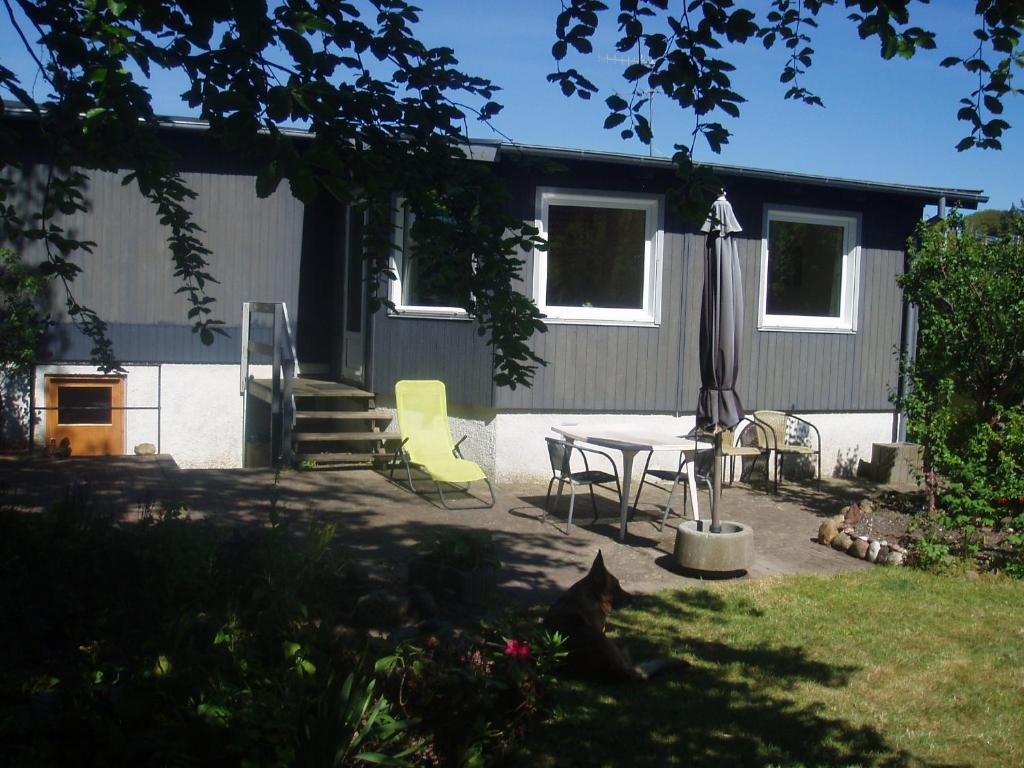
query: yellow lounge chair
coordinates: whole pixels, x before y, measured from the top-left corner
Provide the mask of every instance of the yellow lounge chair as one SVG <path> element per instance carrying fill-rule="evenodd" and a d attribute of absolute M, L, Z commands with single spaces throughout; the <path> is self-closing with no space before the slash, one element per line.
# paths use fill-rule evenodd
<path fill-rule="evenodd" d="M 436 484 L 442 505 L 448 509 L 491 508 L 495 503 L 494 489 L 484 472 L 475 462 L 462 458 L 459 447 L 464 438 L 453 444 L 447 413 L 445 384 L 436 380 L 403 380 L 396 383 L 396 398 L 397 416 L 402 442 L 392 463 L 391 477 L 399 460 L 405 465 L 410 489 L 416 493 L 410 466 L 415 465 L 427 473 Z M 467 490 L 474 481 L 486 481 L 491 497 L 490 504 L 470 507 L 451 507 L 444 496 L 443 485 L 461 486 L 461 490 Z"/>

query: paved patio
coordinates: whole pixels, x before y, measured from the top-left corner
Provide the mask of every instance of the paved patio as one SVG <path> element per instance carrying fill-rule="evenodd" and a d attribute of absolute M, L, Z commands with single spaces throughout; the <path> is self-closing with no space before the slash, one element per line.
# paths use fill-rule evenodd
<path fill-rule="evenodd" d="M 379 573 L 396 573 L 409 558 L 427 549 L 438 531 L 456 528 L 493 531 L 503 563 L 499 585 L 505 595 L 530 603 L 544 603 L 584 574 L 598 549 L 627 590 L 640 593 L 699 585 L 706 582 L 677 572 L 672 555 L 675 537 L 672 517 L 662 533 L 658 529 L 666 494 L 647 490 L 624 543 L 618 543 L 618 503 L 610 494 L 599 495 L 599 520 L 593 524 L 589 497 L 579 496 L 571 536 L 564 535 L 568 491 L 563 495 L 560 512 L 542 523 L 545 483 L 499 486 L 497 503 L 492 510 L 447 511 L 438 504 L 436 492 L 421 497 L 373 470 L 283 472 L 275 485 L 274 473 L 264 470 L 180 470 L 169 456 L 48 459 L 0 458 L 0 506 L 41 511 L 63 497 L 69 484 L 85 481 L 98 506 L 133 519 L 142 509 L 170 502 L 184 503 L 191 514 L 211 518 L 219 524 L 245 526 L 265 523 L 272 498 L 276 493 L 280 510 L 302 521 L 314 519 L 338 524 L 338 540 L 356 561 Z M 812 483 L 784 482 L 777 496 L 741 483 L 724 490 L 722 519 L 751 524 L 755 537 L 756 560 L 746 579 L 801 573 L 834 573 L 863 567 L 867 564 L 813 543 L 821 518 L 835 514 L 843 504 L 870 491 L 872 487 L 844 480 L 825 480 L 819 493 Z M 707 495 L 702 494 L 702 510 L 707 514 Z"/>

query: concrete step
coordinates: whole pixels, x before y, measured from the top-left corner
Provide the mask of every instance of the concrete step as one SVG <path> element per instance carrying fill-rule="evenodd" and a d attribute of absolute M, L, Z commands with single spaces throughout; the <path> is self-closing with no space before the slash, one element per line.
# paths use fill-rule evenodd
<path fill-rule="evenodd" d="M 333 431 L 329 432 L 292 432 L 293 442 L 358 442 L 392 440 L 400 440 L 400 434 L 395 432 L 348 432 Z"/>
<path fill-rule="evenodd" d="M 366 464 L 385 461 L 391 456 L 386 453 L 344 452 L 332 452 L 314 453 L 304 452 L 295 454 L 295 458 L 299 461 L 315 461 L 318 465 L 335 464 Z"/>
<path fill-rule="evenodd" d="M 296 418 L 302 420 L 359 420 L 390 421 L 393 417 L 394 413 L 379 409 L 361 411 L 357 410 L 351 411 L 312 411 L 300 410 L 296 412 Z"/>

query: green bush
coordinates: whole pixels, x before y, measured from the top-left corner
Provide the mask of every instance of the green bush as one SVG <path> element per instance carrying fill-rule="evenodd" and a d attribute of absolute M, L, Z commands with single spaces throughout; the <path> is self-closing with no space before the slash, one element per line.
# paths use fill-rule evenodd
<path fill-rule="evenodd" d="M 997 239 L 980 239 L 965 229 L 961 216 L 954 214 L 949 220 L 930 226 L 922 224 L 908 250 L 908 272 L 899 279 L 908 299 L 919 307 L 919 344 L 913 365 L 904 367 L 910 374 L 912 386 L 896 403 L 907 412 L 909 437 L 925 445 L 926 484 L 943 525 L 956 532 L 960 554 L 974 554 L 981 529 L 1003 532 L 1009 549 L 1002 553 L 1002 565 L 1014 573 L 1021 570 L 1024 521 L 1024 280 L 1024 217 L 1015 214 L 1009 231 Z"/>
<path fill-rule="evenodd" d="M 402 713 L 414 720 L 413 728 L 428 746 L 421 756 L 430 764 L 465 767 L 516 763 L 516 748 L 523 743 L 531 726 L 548 714 L 554 667 L 565 657 L 564 636 L 539 629 L 538 623 L 504 622 L 500 625 L 483 624 L 481 636 L 464 636 L 444 642 L 430 636 L 421 644 L 404 644 L 378 661 L 377 667 Z"/>
<path fill-rule="evenodd" d="M 135 522 L 115 522 L 95 504 L 87 486 L 76 486 L 46 516 L 0 511 L 0 724 L 0 765 L 29 766 L 185 765 L 331 766 L 356 764 L 425 765 L 443 756 L 445 764 L 477 764 L 488 756 L 511 753 L 531 723 L 543 714 L 552 663 L 560 653 L 558 639 L 536 634 L 536 621 L 527 621 L 526 629 L 491 628 L 442 643 L 433 638 L 416 648 L 371 647 L 344 626 L 359 593 L 350 576 L 351 570 L 333 545 L 333 526 L 312 526 L 301 531 L 279 518 L 272 500 L 268 521 L 230 528 L 189 518 L 184 507 L 143 508 Z"/>

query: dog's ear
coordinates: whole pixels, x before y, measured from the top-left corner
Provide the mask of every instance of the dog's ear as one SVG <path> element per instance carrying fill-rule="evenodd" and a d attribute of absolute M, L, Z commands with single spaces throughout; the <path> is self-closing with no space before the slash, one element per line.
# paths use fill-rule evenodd
<path fill-rule="evenodd" d="M 607 571 L 605 567 L 601 550 L 599 549 L 591 568 L 590 575 L 599 578 L 603 578 L 607 575 Z"/>

